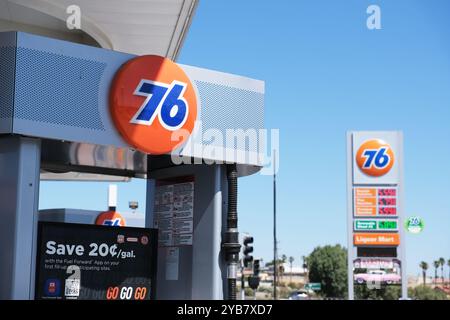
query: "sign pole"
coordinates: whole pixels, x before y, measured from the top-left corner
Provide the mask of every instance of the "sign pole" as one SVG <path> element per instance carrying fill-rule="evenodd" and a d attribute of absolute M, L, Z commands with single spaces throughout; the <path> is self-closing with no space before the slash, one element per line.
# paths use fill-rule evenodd
<path fill-rule="evenodd" d="M 403 210 L 404 206 L 403 204 L 404 198 L 404 191 L 403 180 L 404 176 L 403 167 L 403 135 L 400 131 L 399 136 L 399 140 L 401 141 L 398 152 L 401 163 L 399 167 L 399 176 L 400 180 L 399 189 L 399 229 L 400 237 L 402 240 L 400 250 L 400 257 L 401 265 L 400 263 L 401 278 L 402 300 L 408 300 L 407 283 L 406 256 L 406 242 L 404 226 L 404 214 Z"/>
<path fill-rule="evenodd" d="M 407 299 L 407 281 L 405 252 L 404 221 L 403 203 L 404 199 L 403 174 L 403 134 L 398 131 L 372 132 L 361 131 L 347 133 L 347 191 L 348 247 L 348 296 L 350 300 L 354 300 L 354 289 L 355 285 L 354 268 L 368 269 L 364 266 L 379 264 L 380 272 L 392 274 L 390 283 L 401 283 L 402 292 L 401 299 Z M 376 277 L 372 284 L 368 279 L 372 271 L 361 272 L 356 275 L 358 285 L 367 285 L 367 289 L 374 290 L 381 289 L 381 285 L 387 282 L 383 277 Z M 400 269 L 393 267 L 398 259 Z M 355 265 L 355 256 L 358 260 L 358 266 Z"/>
<path fill-rule="evenodd" d="M 354 261 L 353 252 L 354 254 L 353 243 L 353 198 L 352 194 L 353 190 L 352 188 L 353 180 L 353 161 L 349 161 L 353 156 L 353 150 L 352 133 L 348 132 L 347 135 L 347 200 L 347 224 L 348 246 L 347 272 L 348 276 L 348 300 L 354 300 L 353 259 Z"/>

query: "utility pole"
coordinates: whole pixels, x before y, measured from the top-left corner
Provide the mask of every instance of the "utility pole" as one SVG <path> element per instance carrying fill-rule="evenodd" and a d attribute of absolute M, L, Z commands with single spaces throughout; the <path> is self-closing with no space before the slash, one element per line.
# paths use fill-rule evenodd
<path fill-rule="evenodd" d="M 273 178 L 273 226 L 274 256 L 274 265 L 273 263 L 274 268 L 273 281 L 274 290 L 273 297 L 274 295 L 274 300 L 277 300 L 277 247 L 276 226 L 276 151 L 275 149 L 273 150 L 274 154 L 274 158 L 273 163 L 274 167 Z"/>
<path fill-rule="evenodd" d="M 245 284 L 244 269 L 243 260 L 242 258 L 241 265 L 241 300 L 245 300 Z"/>

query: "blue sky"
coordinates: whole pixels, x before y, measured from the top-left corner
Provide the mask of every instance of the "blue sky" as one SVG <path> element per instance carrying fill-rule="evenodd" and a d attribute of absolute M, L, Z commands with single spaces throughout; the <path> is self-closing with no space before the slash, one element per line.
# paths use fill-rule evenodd
<path fill-rule="evenodd" d="M 346 168 L 345 135 L 347 130 L 402 130 L 404 134 L 405 164 L 405 211 L 407 216 L 418 215 L 425 220 L 425 229 L 420 235 L 407 235 L 407 253 L 408 273 L 415 275 L 419 272 L 418 264 L 422 259 L 429 263 L 441 256 L 450 260 L 450 168 L 446 163 L 450 158 L 450 21 L 450 2 L 443 0 L 401 0 L 391 1 L 337 0 L 261 1 L 260 0 L 201 1 L 177 62 L 261 79 L 266 82 L 266 127 L 280 129 L 280 169 L 278 177 L 278 223 L 279 253 L 294 257 L 298 263 L 301 256 L 310 253 L 315 246 L 340 243 L 346 246 Z M 272 258 L 272 176 L 253 175 L 239 180 L 239 226 L 241 231 L 251 233 L 255 239 L 255 255 L 267 261 Z M 69 183 L 41 182 L 41 207 L 71 207 L 105 209 L 107 183 Z M 119 210 L 126 210 L 128 200 L 138 199 L 144 206 L 145 182 L 137 180 L 129 184 L 119 184 Z M 382 30 L 368 30 L 366 26 L 366 9 L 372 3 L 381 7 Z"/>

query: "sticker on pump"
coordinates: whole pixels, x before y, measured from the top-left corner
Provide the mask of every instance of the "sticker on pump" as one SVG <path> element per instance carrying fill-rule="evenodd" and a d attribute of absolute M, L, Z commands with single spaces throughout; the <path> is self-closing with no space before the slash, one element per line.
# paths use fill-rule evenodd
<path fill-rule="evenodd" d="M 126 226 L 126 222 L 122 215 L 114 211 L 107 211 L 99 214 L 96 219 L 95 223 L 96 225 L 115 226 Z"/>
<path fill-rule="evenodd" d="M 394 154 L 392 149 L 390 145 L 384 141 L 379 139 L 372 139 L 368 140 L 361 144 L 356 154 L 356 163 L 359 169 L 364 173 L 369 176 L 378 177 L 382 176 L 386 174 L 390 171 L 394 164 Z"/>
<path fill-rule="evenodd" d="M 132 59 L 124 64 L 115 75 L 110 91 L 110 111 L 116 127 L 126 142 L 135 148 L 143 152 L 156 155 L 169 153 L 186 142 L 193 130 L 197 116 L 197 99 L 196 92 L 190 80 L 180 66 L 166 58 L 153 55 L 146 55 Z"/>

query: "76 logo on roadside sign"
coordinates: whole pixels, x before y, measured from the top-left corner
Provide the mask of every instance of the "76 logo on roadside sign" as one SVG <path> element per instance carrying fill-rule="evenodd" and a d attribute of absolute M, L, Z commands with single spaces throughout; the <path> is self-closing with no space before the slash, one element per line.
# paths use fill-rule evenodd
<path fill-rule="evenodd" d="M 359 148 L 356 154 L 356 161 L 357 165 L 362 172 L 369 176 L 378 177 L 384 175 L 390 171 L 394 163 L 394 154 L 391 147 L 385 141 L 378 139 L 372 139 L 364 142 Z"/>

